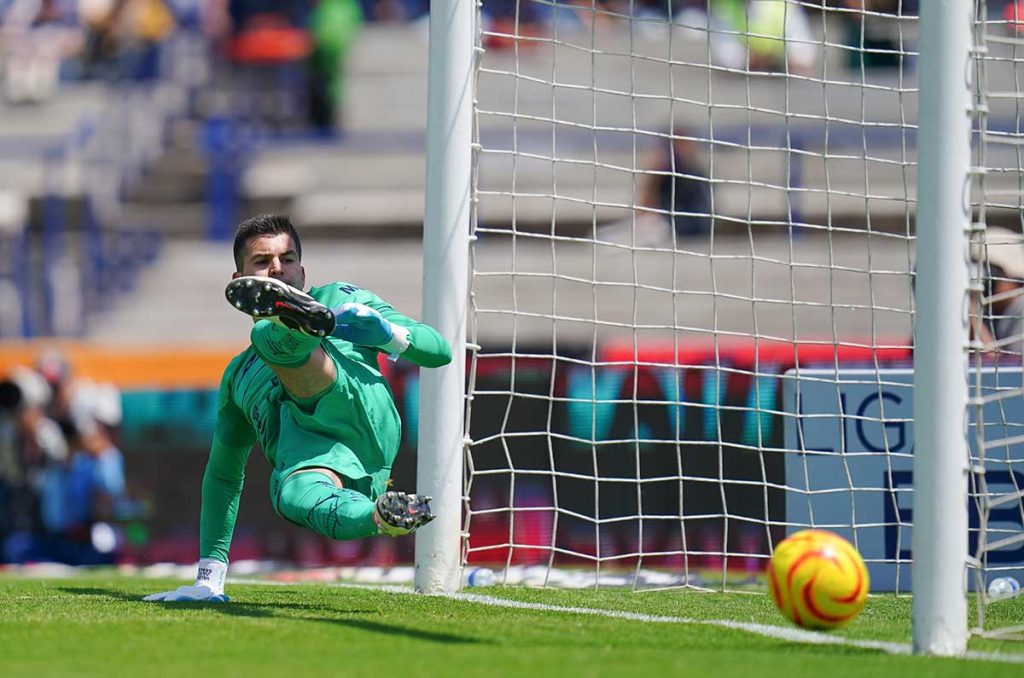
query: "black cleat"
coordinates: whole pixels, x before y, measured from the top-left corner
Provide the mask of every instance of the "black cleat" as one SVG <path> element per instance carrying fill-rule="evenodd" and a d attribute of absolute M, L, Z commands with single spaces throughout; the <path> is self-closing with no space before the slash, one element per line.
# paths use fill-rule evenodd
<path fill-rule="evenodd" d="M 294 288 L 279 280 L 267 277 L 247 276 L 232 280 L 225 289 L 225 295 L 229 303 L 239 310 L 257 319 L 265 318 L 276 321 L 288 328 L 299 331 L 311 336 L 324 337 L 333 333 L 336 325 L 336 317 L 328 308 L 300 290 Z"/>
<path fill-rule="evenodd" d="M 374 519 L 377 524 L 379 534 L 390 536 L 401 536 L 412 532 L 434 519 L 435 515 L 431 510 L 429 504 L 431 497 L 394 491 L 388 491 L 378 497 L 375 503 Z"/>

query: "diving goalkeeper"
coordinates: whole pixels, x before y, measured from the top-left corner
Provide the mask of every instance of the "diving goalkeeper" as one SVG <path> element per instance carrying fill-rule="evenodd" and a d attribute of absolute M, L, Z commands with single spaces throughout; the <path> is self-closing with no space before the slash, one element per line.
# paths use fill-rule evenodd
<path fill-rule="evenodd" d="M 272 467 L 270 498 L 276 512 L 285 519 L 333 539 L 348 540 L 376 535 L 397 536 L 408 534 L 433 519 L 428 497 L 385 490 L 400 443 L 401 425 L 391 390 L 378 369 L 377 358 L 381 352 L 396 360 L 399 356 L 423 367 L 439 367 L 451 361 L 451 348 L 435 329 L 404 316 L 371 292 L 341 281 L 311 289 L 306 294 L 299 236 L 287 216 L 263 215 L 242 222 L 237 229 L 233 247 L 236 269 L 225 293 L 230 304 L 254 318 L 249 347 L 229 362 L 220 385 L 216 428 L 202 486 L 199 563 L 196 584 L 148 596 L 144 600 L 224 602 L 228 556 L 247 461 L 254 443 L 259 442 Z"/>

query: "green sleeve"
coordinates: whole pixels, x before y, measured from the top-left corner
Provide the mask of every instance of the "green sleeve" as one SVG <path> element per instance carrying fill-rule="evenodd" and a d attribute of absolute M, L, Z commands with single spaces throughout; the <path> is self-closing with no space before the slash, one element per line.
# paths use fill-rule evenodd
<path fill-rule="evenodd" d="M 217 423 L 210 454 L 202 482 L 202 502 L 200 524 L 200 558 L 212 558 L 228 563 L 228 555 L 244 480 L 244 472 L 255 438 L 255 432 L 230 397 L 230 382 L 237 362 L 229 366 L 222 381 L 218 401 Z"/>
<path fill-rule="evenodd" d="M 252 446 L 234 447 L 226 445 L 216 437 L 213 442 L 202 485 L 202 503 L 200 523 L 200 558 L 212 558 L 227 563 L 230 546 L 237 515 L 239 500 L 243 486 L 245 466 Z"/>
<path fill-rule="evenodd" d="M 410 347 L 402 353 L 402 357 L 409 360 L 417 365 L 430 368 L 443 366 L 451 362 L 453 356 L 451 348 L 447 341 L 434 328 L 422 323 L 416 323 L 412 326 L 408 326 L 411 332 L 410 337 Z"/>

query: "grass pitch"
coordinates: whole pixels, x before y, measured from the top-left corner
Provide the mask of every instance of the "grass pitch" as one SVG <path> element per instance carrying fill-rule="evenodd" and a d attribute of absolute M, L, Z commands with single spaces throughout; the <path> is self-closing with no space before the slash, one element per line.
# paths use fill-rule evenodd
<path fill-rule="evenodd" d="M 617 590 L 577 591 L 506 588 L 472 589 L 487 599 L 427 597 L 400 591 L 322 585 L 275 586 L 230 584 L 231 604 L 143 603 L 142 595 L 179 586 L 182 582 L 98 575 L 57 581 L 0 576 L 0 676 L 285 676 L 389 676 L 399 672 L 425 676 L 649 676 L 653 675 L 764 676 L 824 675 L 833 676 L 1024 676 L 1024 643 L 972 639 L 971 650 L 1021 662 L 930 658 L 893 654 L 877 647 L 909 643 L 909 598 L 871 597 L 863 614 L 849 627 L 837 633 L 782 638 L 794 628 L 784 623 L 766 596 L 673 591 L 638 593 Z M 993 605 L 992 612 L 1009 620 L 1024 618 L 1024 598 Z M 748 630 L 726 626 L 717 620 L 749 624 Z M 818 644 L 823 636 L 836 644 Z"/>

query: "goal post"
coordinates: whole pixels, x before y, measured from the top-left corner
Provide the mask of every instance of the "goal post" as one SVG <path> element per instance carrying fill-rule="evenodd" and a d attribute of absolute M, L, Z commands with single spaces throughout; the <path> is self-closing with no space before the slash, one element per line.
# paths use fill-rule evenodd
<path fill-rule="evenodd" d="M 986 289 L 977 261 L 988 219 L 1013 225 L 1021 212 L 1022 137 L 1015 78 L 1024 57 L 1016 27 L 989 15 L 985 0 L 921 1 L 921 16 L 903 10 L 911 3 L 778 0 L 663 3 L 445 0 L 431 5 L 423 317 L 454 341 L 455 362 L 443 371 L 423 371 L 417 491 L 433 495 L 440 518 L 417 534 L 416 587 L 431 594 L 454 591 L 464 567 L 490 566 L 507 585 L 755 590 L 776 542 L 797 530 L 814 526 L 838 532 L 863 550 L 868 568 L 892 573 L 892 591 L 905 594 L 912 574 L 914 650 L 925 654 L 960 654 L 967 648 L 967 587 L 978 592 L 980 618 L 990 601 L 982 590 L 993 574 L 1024 572 L 1024 558 L 1006 550 L 1024 541 L 1024 519 L 1009 512 L 1024 477 L 1024 409 L 1002 406 L 1019 389 L 1020 373 L 995 369 L 1009 339 L 983 345 L 968 333 L 994 321 L 982 315 L 1012 294 Z M 999 33 L 1000 50 L 985 52 L 985 37 Z"/>
<path fill-rule="evenodd" d="M 454 359 L 448 366 L 423 372 L 417 477 L 418 491 L 432 496 L 436 520 L 416 533 L 415 589 L 429 594 L 450 593 L 458 590 L 461 567 L 462 480 L 465 385 L 465 359 L 468 300 L 468 268 L 470 224 L 474 45 L 473 26 L 475 7 L 471 0 L 435 0 L 431 5 L 428 82 L 427 163 L 424 229 L 424 249 L 422 319 L 437 329 L 450 341 Z"/>
<path fill-rule="evenodd" d="M 966 503 L 969 465 L 967 449 L 968 263 L 970 256 L 968 236 L 971 225 L 971 138 L 974 88 L 972 54 L 974 0 L 956 0 L 940 3 L 922 2 L 920 22 L 920 95 L 918 143 L 917 261 L 914 374 L 914 420 L 916 443 L 914 459 L 913 600 L 913 637 L 915 652 L 953 656 L 965 652 L 968 637 L 966 596 L 968 516 Z"/>

